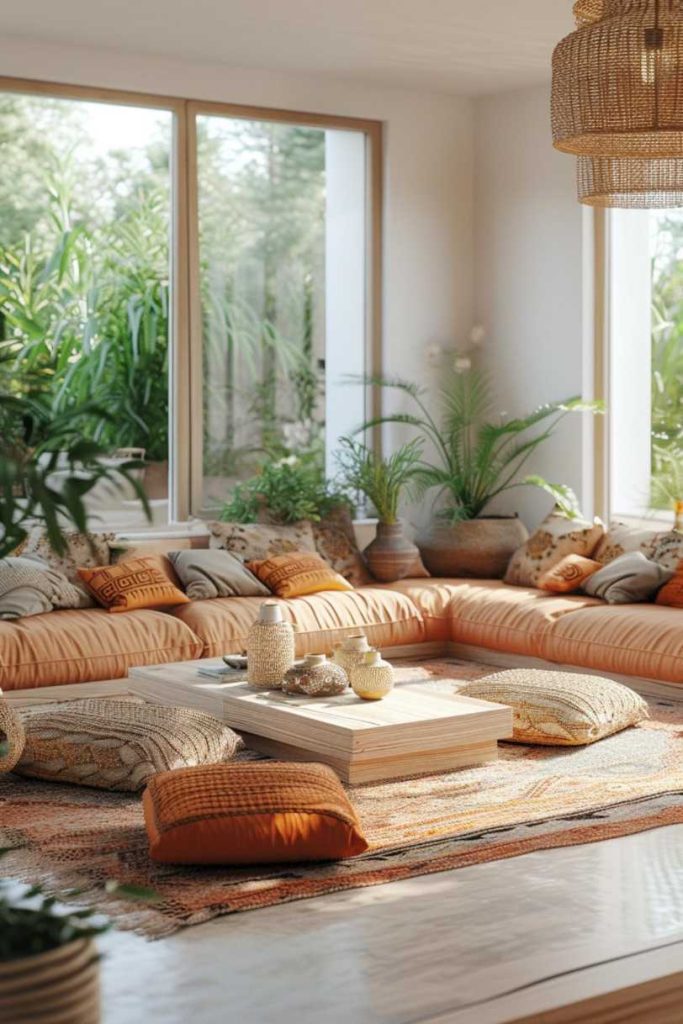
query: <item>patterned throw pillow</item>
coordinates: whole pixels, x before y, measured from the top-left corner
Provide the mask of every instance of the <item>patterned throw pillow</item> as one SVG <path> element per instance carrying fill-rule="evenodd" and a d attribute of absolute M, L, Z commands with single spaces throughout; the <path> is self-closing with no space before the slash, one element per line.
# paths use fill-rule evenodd
<path fill-rule="evenodd" d="M 151 858 L 155 861 L 173 864 L 258 864 L 338 860 L 362 854 L 368 847 L 356 813 L 334 771 L 326 765 L 311 763 L 255 762 L 250 764 L 216 765 L 159 774 L 151 780 L 143 798 L 143 805 Z"/>
<path fill-rule="evenodd" d="M 244 561 L 263 560 L 275 555 L 304 551 L 315 553 L 316 549 L 312 527 L 309 522 L 304 521 L 290 525 L 281 526 L 257 523 L 249 524 L 211 522 L 207 524 L 211 534 L 210 547 L 225 549 L 238 556 Z"/>
<path fill-rule="evenodd" d="M 232 758 L 243 746 L 241 738 L 223 723 L 211 715 L 182 707 L 165 707 L 143 703 L 98 698 L 61 703 L 47 708 L 22 710 L 21 715 L 26 735 L 26 743 L 16 771 L 24 775 L 51 781 L 133 792 L 141 790 L 156 773 L 190 766 L 212 764 Z"/>
<path fill-rule="evenodd" d="M 331 512 L 319 522 L 312 524 L 315 546 L 318 553 L 332 568 L 356 587 L 362 586 L 372 582 L 372 577 L 368 570 L 357 544 L 353 524 L 349 510 L 343 505 Z"/>
<path fill-rule="evenodd" d="M 567 556 L 540 577 L 538 584 L 539 589 L 554 593 L 570 593 L 578 591 L 589 578 L 602 567 L 599 562 L 581 555 L 571 554 Z"/>
<path fill-rule="evenodd" d="M 610 604 L 629 604 L 649 601 L 665 583 L 670 580 L 674 573 L 648 558 L 641 552 L 635 551 L 620 556 L 601 568 L 587 580 L 584 590 L 587 595 L 604 600 Z"/>
<path fill-rule="evenodd" d="M 318 555 L 305 552 L 297 552 L 292 554 L 280 555 L 264 560 L 248 562 L 247 567 L 275 595 L 282 598 L 293 598 L 325 591 L 353 591 L 352 585 L 333 569 Z"/>
<path fill-rule="evenodd" d="M 624 554 L 639 551 L 649 558 L 653 557 L 653 553 L 657 538 L 657 532 L 652 529 L 633 526 L 616 520 L 611 522 L 606 532 L 600 541 L 593 555 L 594 559 L 602 565 L 605 565 Z"/>
<path fill-rule="evenodd" d="M 146 556 L 127 560 L 114 565 L 79 570 L 79 575 L 99 604 L 112 613 L 120 613 L 138 609 L 167 607 L 186 603 L 190 600 L 175 584 L 164 569 L 168 561 L 162 556 Z"/>
<path fill-rule="evenodd" d="M 683 534 L 677 531 L 671 531 L 657 534 L 649 557 L 663 567 L 670 570 L 676 571 L 683 560 Z"/>
<path fill-rule="evenodd" d="M 91 533 L 85 534 L 73 531 L 65 533 L 66 549 L 62 554 L 58 554 L 51 546 L 45 529 L 41 526 L 36 526 L 29 533 L 27 537 L 13 553 L 14 556 L 35 555 L 41 558 L 51 567 L 62 573 L 72 583 L 78 588 L 82 595 L 80 607 L 92 607 L 94 602 L 79 578 L 78 568 L 110 564 L 110 544 L 114 543 L 115 533 Z"/>
<path fill-rule="evenodd" d="M 36 556 L 28 555 L 20 557 L 10 557 L 0 560 L 0 620 L 14 620 L 33 615 L 46 613 L 59 608 L 77 608 L 88 607 L 91 603 L 84 591 L 73 584 L 61 573 Z"/>
<path fill-rule="evenodd" d="M 556 671 L 525 669 L 512 669 L 469 683 L 457 692 L 462 695 L 507 705 L 513 708 L 513 741 L 527 744 L 573 746 L 589 744 L 647 719 L 649 715 L 647 704 L 637 693 L 622 684 L 601 677 Z"/>
<path fill-rule="evenodd" d="M 537 587 L 542 576 L 560 562 L 566 555 L 575 554 L 588 558 L 592 556 L 593 552 L 604 533 L 604 528 L 598 519 L 592 523 L 578 519 L 571 520 L 560 514 L 553 512 L 543 522 L 534 534 L 513 555 L 508 566 L 503 582 L 514 586 Z"/>

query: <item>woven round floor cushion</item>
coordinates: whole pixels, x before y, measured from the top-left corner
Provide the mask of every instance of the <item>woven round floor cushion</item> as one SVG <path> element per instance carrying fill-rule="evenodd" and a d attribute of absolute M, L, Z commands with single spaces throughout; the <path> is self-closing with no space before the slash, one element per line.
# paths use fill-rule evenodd
<path fill-rule="evenodd" d="M 181 707 L 165 707 L 131 701 L 103 699 L 85 699 L 21 712 L 26 735 L 24 750 L 15 771 L 24 775 L 51 781 L 133 792 L 143 789 L 151 777 L 158 773 L 178 768 L 218 763 L 231 759 L 243 745 L 241 738 L 216 718 L 208 714 Z"/>
<path fill-rule="evenodd" d="M 598 676 L 548 670 L 522 669 L 503 671 L 467 684 L 459 694 L 506 705 L 513 707 L 513 741 L 528 744 L 574 746 L 590 744 L 649 718 L 648 704 L 634 691 L 618 682 Z"/>

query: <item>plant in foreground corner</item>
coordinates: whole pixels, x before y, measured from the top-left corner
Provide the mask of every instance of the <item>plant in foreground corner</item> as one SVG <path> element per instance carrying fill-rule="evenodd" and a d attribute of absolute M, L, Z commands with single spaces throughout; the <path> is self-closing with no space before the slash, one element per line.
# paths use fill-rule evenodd
<path fill-rule="evenodd" d="M 546 404 L 523 417 L 502 417 L 497 423 L 491 419 L 492 401 L 490 382 L 486 375 L 474 369 L 452 373 L 440 394 L 441 416 L 434 416 L 430 410 L 425 389 L 405 380 L 376 377 L 363 379 L 366 384 L 396 390 L 411 401 L 415 411 L 378 416 L 363 424 L 362 431 L 387 423 L 402 424 L 413 428 L 434 452 L 433 462 L 421 461 L 416 473 L 416 481 L 423 491 L 437 489 L 437 497 L 445 499 L 442 515 L 454 522 L 473 519 L 481 515 L 494 498 L 516 487 L 531 485 L 547 491 L 564 514 L 571 518 L 579 515 L 578 502 L 572 490 L 566 485 L 552 483 L 537 475 L 518 476 L 529 459 L 552 435 L 565 417 L 576 412 L 603 412 L 601 403 L 583 400 L 578 397 Z"/>
<path fill-rule="evenodd" d="M 401 494 L 420 472 L 423 441 L 418 438 L 398 448 L 392 455 L 384 458 L 363 443 L 345 437 L 340 439 L 340 449 L 337 456 L 345 483 L 354 490 L 362 493 L 373 505 L 381 522 L 390 525 L 398 522 L 398 511 Z"/>

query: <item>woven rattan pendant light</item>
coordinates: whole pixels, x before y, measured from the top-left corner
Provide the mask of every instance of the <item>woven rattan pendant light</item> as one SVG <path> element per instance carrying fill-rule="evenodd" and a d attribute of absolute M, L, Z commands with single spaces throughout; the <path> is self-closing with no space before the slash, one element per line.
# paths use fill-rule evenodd
<path fill-rule="evenodd" d="M 557 45 L 553 57 L 552 122 L 554 145 L 562 151 L 588 157 L 623 157 L 639 159 L 683 158 L 683 0 L 579 0 L 575 9 L 580 27 Z"/>
<path fill-rule="evenodd" d="M 633 209 L 658 209 L 683 207 L 683 159 L 657 160 L 593 157 L 579 157 L 577 161 L 577 179 L 578 197 L 581 203 L 595 207 Z"/>

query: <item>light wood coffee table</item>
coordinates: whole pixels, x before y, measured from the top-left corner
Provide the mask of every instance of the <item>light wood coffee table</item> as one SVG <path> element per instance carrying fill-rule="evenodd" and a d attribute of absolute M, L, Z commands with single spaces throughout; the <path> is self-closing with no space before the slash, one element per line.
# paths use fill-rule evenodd
<path fill-rule="evenodd" d="M 365 702 L 351 691 L 333 698 L 290 697 L 277 690 L 255 691 L 243 681 L 217 682 L 198 673 L 199 666 L 222 665 L 219 659 L 131 669 L 129 676 L 129 692 L 150 702 L 196 708 L 212 713 L 242 734 L 248 746 L 279 759 L 323 762 L 333 767 L 343 781 L 354 783 L 377 781 L 477 765 L 497 759 L 497 741 L 512 736 L 512 711 L 509 707 L 461 696 L 434 692 L 421 685 L 400 684 L 383 701 Z"/>

